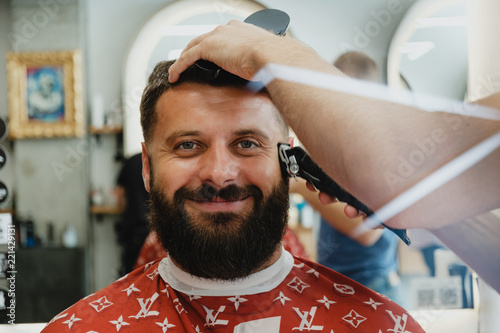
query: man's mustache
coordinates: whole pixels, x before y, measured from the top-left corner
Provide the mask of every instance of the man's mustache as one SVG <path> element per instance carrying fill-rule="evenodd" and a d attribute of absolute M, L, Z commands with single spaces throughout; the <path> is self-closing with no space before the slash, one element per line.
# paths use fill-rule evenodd
<path fill-rule="evenodd" d="M 197 188 L 193 189 L 184 187 L 177 190 L 174 196 L 174 202 L 182 202 L 185 200 L 191 200 L 201 202 L 210 202 L 218 200 L 227 201 L 236 201 L 245 199 L 249 197 L 262 197 L 262 192 L 256 185 L 240 186 L 232 184 L 220 189 L 218 189 L 208 184 L 204 184 Z"/>

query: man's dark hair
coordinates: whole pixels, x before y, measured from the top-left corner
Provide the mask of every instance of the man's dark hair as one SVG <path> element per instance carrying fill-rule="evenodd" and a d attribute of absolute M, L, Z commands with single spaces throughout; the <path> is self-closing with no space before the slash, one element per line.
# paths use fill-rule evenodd
<path fill-rule="evenodd" d="M 150 75 L 142 96 L 140 107 L 141 119 L 141 124 L 143 132 L 143 136 L 146 143 L 150 142 L 154 129 L 154 125 L 157 120 L 157 115 L 155 111 L 157 102 L 161 95 L 168 90 L 183 83 L 193 83 L 224 87 L 232 87 L 243 88 L 247 85 L 248 81 L 237 76 L 224 71 L 221 71 L 217 78 L 210 80 L 205 80 L 197 74 L 195 65 L 191 66 L 183 72 L 177 82 L 171 84 L 169 81 L 169 75 L 168 71 L 170 67 L 175 61 L 163 61 L 158 63 Z"/>

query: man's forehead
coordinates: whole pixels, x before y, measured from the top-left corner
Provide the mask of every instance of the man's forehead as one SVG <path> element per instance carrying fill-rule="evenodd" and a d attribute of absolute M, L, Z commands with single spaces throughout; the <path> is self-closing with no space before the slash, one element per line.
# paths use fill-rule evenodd
<path fill-rule="evenodd" d="M 269 95 L 261 92 L 255 92 L 248 89 L 242 86 L 241 87 L 229 86 L 215 86 L 208 84 L 202 83 L 198 83 L 186 82 L 181 84 L 173 86 L 169 90 L 165 91 L 174 95 L 192 96 L 201 95 L 206 95 L 206 97 L 214 96 L 214 94 L 221 96 L 227 96 L 232 98 L 249 99 L 260 99 L 265 100 L 272 103 Z"/>
<path fill-rule="evenodd" d="M 207 85 L 186 83 L 168 90 L 161 96 L 157 105 L 160 112 L 164 112 L 186 110 L 199 110 L 224 111 L 231 109 L 235 111 L 235 115 L 239 111 L 243 111 L 247 110 L 267 114 L 270 116 L 276 111 L 274 105 L 268 95 L 261 93 L 254 93 L 240 88 L 228 87 L 215 87 Z"/>
<path fill-rule="evenodd" d="M 286 128 L 276 108 L 268 95 L 263 93 L 255 93 L 242 88 L 228 87 L 216 87 L 204 84 L 192 83 L 183 83 L 165 92 L 161 97 L 158 105 L 160 113 L 166 113 L 166 117 L 171 121 L 175 121 L 177 117 L 185 118 L 185 113 L 198 117 L 208 116 L 208 119 L 226 119 L 234 122 L 239 121 L 238 127 L 243 128 L 246 123 L 254 128 L 267 128 L 273 132 L 282 130 L 282 126 Z M 187 121 L 192 120 L 196 121 L 197 119 L 188 118 Z"/>

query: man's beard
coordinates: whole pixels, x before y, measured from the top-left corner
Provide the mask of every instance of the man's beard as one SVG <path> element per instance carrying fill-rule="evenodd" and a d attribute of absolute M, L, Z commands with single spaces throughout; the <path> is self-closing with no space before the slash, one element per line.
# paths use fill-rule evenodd
<path fill-rule="evenodd" d="M 204 278 L 223 280 L 234 280 L 244 277 L 261 269 L 276 251 L 281 242 L 288 220 L 289 192 L 288 183 L 281 179 L 273 189 L 268 198 L 264 200 L 262 191 L 254 185 L 244 187 L 230 185 L 220 190 L 206 184 L 196 189 L 181 188 L 175 192 L 173 200 L 168 200 L 159 189 L 151 179 L 150 208 L 150 222 L 152 230 L 156 232 L 163 246 L 177 265 L 192 275 Z M 230 201 L 248 197 L 247 201 L 253 199 L 254 204 L 250 212 L 245 213 L 219 212 L 213 213 L 199 212 L 193 217 L 185 209 L 185 200 L 209 201 L 216 197 Z"/>

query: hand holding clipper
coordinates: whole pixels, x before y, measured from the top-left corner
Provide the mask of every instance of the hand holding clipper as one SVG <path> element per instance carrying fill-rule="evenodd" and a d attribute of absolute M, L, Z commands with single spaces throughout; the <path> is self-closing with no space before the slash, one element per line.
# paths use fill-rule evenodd
<path fill-rule="evenodd" d="M 289 144 L 281 143 L 278 146 L 281 169 L 284 176 L 289 177 L 301 177 L 313 185 L 316 189 L 352 206 L 369 216 L 374 215 L 373 211 L 344 189 L 325 173 L 301 147 L 290 148 Z M 380 222 L 385 227 L 392 231 L 402 239 L 408 246 L 411 242 L 404 229 L 396 229 L 386 226 L 384 223 Z"/>

